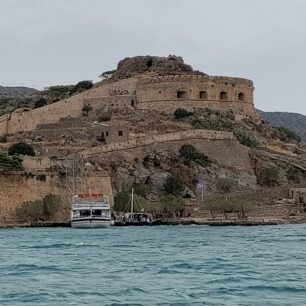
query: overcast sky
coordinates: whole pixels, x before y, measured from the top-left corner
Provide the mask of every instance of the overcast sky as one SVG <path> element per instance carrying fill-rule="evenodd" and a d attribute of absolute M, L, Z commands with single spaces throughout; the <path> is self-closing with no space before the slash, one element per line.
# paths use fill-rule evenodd
<path fill-rule="evenodd" d="M 304 88 L 306 84 L 306 0 L 0 0 L 0 85 L 18 85 L 33 86 L 37 88 L 59 84 L 72 84 L 85 79 L 96 81 L 102 72 L 116 67 L 118 61 L 126 56 L 145 55 L 156 55 L 165 56 L 172 54 L 183 56 L 185 62 L 210 75 L 223 75 L 250 78 L 255 82 L 255 107 L 268 111 L 288 111 L 306 114 L 306 97 Z"/>

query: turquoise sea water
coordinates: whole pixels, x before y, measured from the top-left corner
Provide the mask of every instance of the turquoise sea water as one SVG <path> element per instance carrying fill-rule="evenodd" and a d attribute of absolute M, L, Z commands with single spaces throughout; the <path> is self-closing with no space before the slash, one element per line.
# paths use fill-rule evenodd
<path fill-rule="evenodd" d="M 176 226 L 114 228 L 94 230 L 83 230 L 66 228 L 12 229 L 0 230 L 0 305 L 170 305 L 306 305 L 306 225 L 281 225 L 283 226 L 237 227 Z"/>

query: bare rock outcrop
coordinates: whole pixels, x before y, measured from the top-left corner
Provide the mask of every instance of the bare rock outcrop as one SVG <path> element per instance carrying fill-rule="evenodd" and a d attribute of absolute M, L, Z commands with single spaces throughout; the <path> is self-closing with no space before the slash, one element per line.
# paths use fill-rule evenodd
<path fill-rule="evenodd" d="M 119 62 L 116 70 L 114 70 L 109 78 L 110 81 L 114 81 L 131 77 L 139 75 L 145 73 L 153 73 L 159 75 L 196 74 L 206 75 L 203 73 L 195 70 L 189 65 L 185 64 L 183 58 L 173 55 L 169 55 L 168 57 L 148 56 L 144 56 L 128 57 L 120 61 Z"/>

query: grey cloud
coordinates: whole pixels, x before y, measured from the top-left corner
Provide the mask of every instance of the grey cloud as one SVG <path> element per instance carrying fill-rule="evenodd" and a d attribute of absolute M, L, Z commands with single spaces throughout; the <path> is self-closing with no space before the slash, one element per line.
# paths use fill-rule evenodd
<path fill-rule="evenodd" d="M 303 85 L 306 81 L 305 67 L 306 41 L 306 26 L 303 19 L 306 14 L 306 2 L 302 0 L 259 0 L 253 1 L 245 0 L 67 0 L 0 0 L 0 85 L 34 85 L 39 88 L 50 85 L 74 83 L 83 79 L 97 80 L 97 76 L 104 71 L 114 68 L 119 60 L 124 57 L 144 54 L 161 55 L 175 54 L 180 55 L 195 68 L 213 75 L 225 75 L 247 77 L 255 82 L 255 102 L 257 107 L 266 110 L 283 110 L 306 113 Z"/>

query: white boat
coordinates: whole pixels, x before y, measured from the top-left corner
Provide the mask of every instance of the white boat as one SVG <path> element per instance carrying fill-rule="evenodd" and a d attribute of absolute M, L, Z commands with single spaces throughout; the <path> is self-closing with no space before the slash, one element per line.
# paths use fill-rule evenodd
<path fill-rule="evenodd" d="M 110 208 L 109 197 L 100 193 L 90 193 L 86 194 L 78 194 L 72 197 L 71 222 L 71 227 L 76 228 L 105 228 L 110 226 L 111 222 L 111 213 Z"/>

